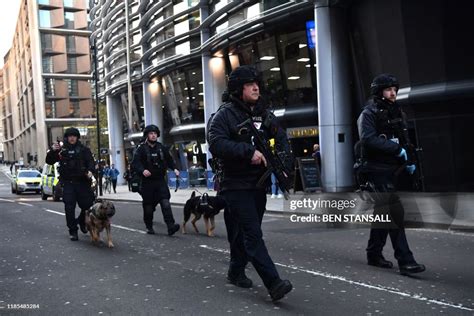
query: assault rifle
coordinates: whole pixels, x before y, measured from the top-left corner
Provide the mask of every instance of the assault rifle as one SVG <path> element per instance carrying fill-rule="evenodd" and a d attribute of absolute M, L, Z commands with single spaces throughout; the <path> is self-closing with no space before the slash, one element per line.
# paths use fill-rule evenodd
<path fill-rule="evenodd" d="M 401 139 L 401 144 L 407 152 L 408 160 L 402 165 L 397 173 L 401 172 L 407 165 L 415 165 L 416 167 L 415 173 L 412 176 L 414 189 L 418 191 L 424 191 L 425 189 L 424 185 L 423 164 L 422 153 L 423 155 L 423 150 L 421 147 L 417 147 L 412 143 L 411 143 L 407 128 L 407 126 L 405 118 L 399 118 L 389 121 L 389 123 L 395 125 L 399 132 Z"/>
<path fill-rule="evenodd" d="M 245 127 L 247 128 L 251 136 L 252 136 L 253 142 L 257 149 L 262 153 L 265 158 L 267 162 L 267 170 L 264 174 L 259 180 L 257 184 L 258 187 L 262 187 L 266 179 L 273 173 L 277 179 L 279 187 L 283 193 L 285 199 L 288 200 L 289 198 L 290 178 L 288 177 L 289 173 L 286 169 L 284 164 L 281 159 L 280 156 L 273 153 L 268 143 L 264 138 L 261 131 L 256 128 L 251 118 L 249 118 L 238 126 L 239 129 Z"/>

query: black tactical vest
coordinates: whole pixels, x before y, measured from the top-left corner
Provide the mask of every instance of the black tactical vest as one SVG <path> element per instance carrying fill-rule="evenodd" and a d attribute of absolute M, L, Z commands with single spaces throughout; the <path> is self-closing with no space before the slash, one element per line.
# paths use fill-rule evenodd
<path fill-rule="evenodd" d="M 64 146 L 60 152 L 59 174 L 63 175 L 67 175 L 65 177 L 69 178 L 76 177 L 80 177 L 84 176 L 87 171 L 85 165 L 85 161 L 83 153 L 83 148 L 81 145 L 77 145 L 73 147 Z"/>

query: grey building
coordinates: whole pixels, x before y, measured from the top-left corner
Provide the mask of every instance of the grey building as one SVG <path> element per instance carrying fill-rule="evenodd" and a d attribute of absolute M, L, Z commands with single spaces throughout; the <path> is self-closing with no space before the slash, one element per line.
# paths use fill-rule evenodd
<path fill-rule="evenodd" d="M 62 138 L 64 128 L 75 126 L 81 130 L 83 143 L 89 144 L 89 132 L 95 125 L 95 110 L 92 103 L 90 77 L 89 35 L 86 0 L 22 0 L 14 37 L 11 49 L 4 58 L 5 63 L 0 78 L 3 82 L 0 86 L 1 103 L 0 120 L 4 133 L 3 138 L 5 160 L 22 162 L 26 165 L 43 166 L 48 146 L 53 142 Z"/>
<path fill-rule="evenodd" d="M 474 158 L 473 150 L 462 145 L 470 139 L 462 126 L 473 122 L 473 63 L 467 56 L 473 56 L 472 42 L 463 40 L 469 37 L 468 12 L 472 12 L 472 2 L 462 0 L 453 8 L 445 1 L 414 0 L 300 1 L 267 0 L 255 1 L 179 1 L 97 0 L 89 2 L 92 38 L 98 48 L 100 96 L 107 104 L 112 161 L 123 170 L 146 124 L 155 123 L 162 129 L 162 141 L 172 146 L 171 151 L 182 170 L 206 168 L 205 122 L 221 103 L 221 95 L 226 85 L 226 76 L 239 65 L 254 64 L 262 74 L 263 93 L 286 129 L 295 156 L 310 156 L 313 144 L 321 144 L 323 184 L 328 191 L 344 191 L 352 188 L 353 143 L 357 140 L 355 121 L 367 97 L 371 79 L 380 72 L 395 73 L 401 81 L 400 101 L 409 115 L 410 131 L 415 142 L 424 148 L 425 185 L 427 190 L 473 190 L 472 176 L 474 168 L 467 163 Z"/>

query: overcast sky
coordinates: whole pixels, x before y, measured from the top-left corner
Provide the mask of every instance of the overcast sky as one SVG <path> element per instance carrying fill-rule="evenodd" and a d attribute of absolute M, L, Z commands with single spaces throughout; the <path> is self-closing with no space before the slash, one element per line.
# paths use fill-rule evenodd
<path fill-rule="evenodd" d="M 4 56 L 9 49 L 11 47 L 15 28 L 19 12 L 20 4 L 22 0 L 2 0 L 0 8 L 0 67 L 3 66 L 3 60 Z"/>

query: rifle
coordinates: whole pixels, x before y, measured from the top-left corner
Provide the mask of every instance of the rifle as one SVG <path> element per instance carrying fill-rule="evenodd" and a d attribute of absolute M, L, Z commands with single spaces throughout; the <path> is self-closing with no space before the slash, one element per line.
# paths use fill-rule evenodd
<path fill-rule="evenodd" d="M 252 136 L 253 142 L 258 150 L 262 153 L 266 160 L 268 169 L 264 174 L 259 180 L 257 184 L 258 187 L 263 187 L 263 184 L 268 177 L 274 172 L 276 178 L 278 182 L 279 187 L 283 193 L 285 199 L 288 200 L 289 196 L 290 180 L 288 176 L 289 172 L 285 172 L 285 167 L 279 155 L 274 155 L 269 145 L 257 128 L 255 126 L 251 118 L 248 118 L 247 120 L 237 126 L 239 129 L 243 127 L 247 127 L 250 132 Z"/>
<path fill-rule="evenodd" d="M 421 147 L 416 147 L 410 140 L 407 127 L 406 121 L 402 113 L 402 118 L 393 119 L 388 122 L 397 126 L 401 138 L 401 143 L 404 146 L 408 156 L 408 160 L 397 170 L 397 174 L 401 172 L 406 166 L 414 164 L 416 167 L 415 173 L 412 176 L 414 189 L 418 191 L 425 191 L 424 183 L 424 179 L 422 158 L 423 150 Z"/>

